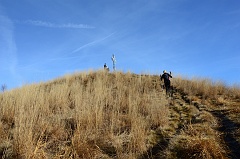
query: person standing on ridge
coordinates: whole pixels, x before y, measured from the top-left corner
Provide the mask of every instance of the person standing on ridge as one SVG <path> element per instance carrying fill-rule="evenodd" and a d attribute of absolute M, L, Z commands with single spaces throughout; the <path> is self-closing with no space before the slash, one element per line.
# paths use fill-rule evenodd
<path fill-rule="evenodd" d="M 107 69 L 107 66 L 105 62 L 104 67 L 104 69 Z"/>
<path fill-rule="evenodd" d="M 169 90 L 171 85 L 169 77 L 170 78 L 172 78 L 171 72 L 170 70 L 170 74 L 165 71 L 167 70 L 164 70 L 163 73 L 163 75 L 160 75 L 161 80 L 161 82 L 163 78 L 164 80 L 164 85 L 166 90 L 166 94 L 167 94 Z"/>
<path fill-rule="evenodd" d="M 107 65 L 106 64 L 105 62 L 104 66 L 104 70 L 110 71 L 109 70 L 109 69 Z"/>
<path fill-rule="evenodd" d="M 116 59 L 114 53 L 111 58 L 113 62 L 113 69 L 115 72 L 116 68 Z"/>

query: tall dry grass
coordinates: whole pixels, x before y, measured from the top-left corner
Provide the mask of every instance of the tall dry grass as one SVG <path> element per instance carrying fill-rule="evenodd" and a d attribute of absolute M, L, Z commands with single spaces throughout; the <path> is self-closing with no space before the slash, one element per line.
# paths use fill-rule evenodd
<path fill-rule="evenodd" d="M 157 142 L 165 139 L 160 139 L 164 135 L 157 135 L 161 129 L 171 129 L 169 118 L 171 109 L 168 108 L 169 101 L 166 98 L 158 76 L 148 75 L 137 75 L 129 73 L 115 72 L 111 73 L 104 71 L 88 71 L 65 76 L 45 83 L 27 85 L 21 88 L 5 92 L 0 94 L 0 157 L 5 158 L 106 158 L 140 158 L 146 156 L 157 143 Z M 205 119 L 200 123 L 184 125 L 181 131 L 175 130 L 166 136 L 171 137 L 169 146 L 163 154 L 168 158 L 196 157 L 196 154 L 200 158 L 225 158 L 226 152 L 219 139 L 219 134 L 215 129 L 215 124 L 214 117 L 209 113 L 203 111 L 201 117 Z M 216 100 L 219 102 L 229 99 L 237 100 L 240 96 L 240 89 L 237 87 L 227 87 L 224 83 L 218 82 L 213 83 L 209 80 L 203 79 L 194 79 L 190 80 L 181 78 L 173 78 L 172 83 L 177 90 L 193 99 L 196 98 Z M 180 131 L 179 134 L 174 134 L 174 131 Z M 168 150 L 172 152 L 167 154 Z"/>
<path fill-rule="evenodd" d="M 103 71 L 93 71 L 91 72 L 84 72 L 66 76 L 46 83 L 27 85 L 22 88 L 4 92 L 0 96 L 0 155 L 4 158 L 101 158 L 110 158 L 114 157 L 121 158 L 136 158 L 142 155 L 152 146 L 148 140 L 151 129 L 168 126 L 168 117 L 169 111 L 166 107 L 167 102 L 163 95 L 159 94 L 160 86 L 158 77 L 135 75 L 128 73 L 117 72 L 111 73 Z"/>
<path fill-rule="evenodd" d="M 190 79 L 179 77 L 177 77 L 173 79 L 173 84 L 178 90 L 182 91 L 182 93 L 186 94 L 189 96 L 197 96 L 203 99 L 213 99 L 218 100 L 219 96 L 223 97 L 221 98 L 232 99 L 239 99 L 240 97 L 240 87 L 236 85 L 232 86 L 228 86 L 223 82 L 219 81 L 215 81 L 215 82 L 209 79 L 200 78 L 196 78 Z"/>
<path fill-rule="evenodd" d="M 214 117 L 211 111 L 213 112 L 216 110 L 225 110 L 226 112 L 224 116 L 237 125 L 239 124 L 240 100 L 240 87 L 236 85 L 234 86 L 228 86 L 222 82 L 214 82 L 208 79 L 194 78 L 196 79 L 190 79 L 179 77 L 172 80 L 172 82 L 177 91 L 181 93 L 183 97 L 187 96 L 190 104 L 194 105 L 193 101 L 197 101 L 206 106 L 206 111 L 201 109 L 202 122 L 194 124 L 190 124 L 184 127 L 179 136 L 177 136 L 171 141 L 170 146 L 170 156 L 174 158 L 194 158 L 212 158 L 228 158 L 229 150 L 226 145 L 221 139 L 225 132 L 218 132 L 216 128 L 222 126 L 218 118 Z M 239 133 L 234 131 L 235 135 L 235 139 L 239 141 Z"/>
<path fill-rule="evenodd" d="M 180 133 L 180 134 L 171 140 L 170 146 L 171 152 L 169 156 L 169 158 L 186 158 L 205 159 L 211 159 L 215 158 L 220 159 L 224 159 L 228 158 L 227 156 L 226 147 L 223 146 L 220 140 L 220 134 L 213 129 L 206 123 L 201 123 L 203 124 L 195 124 L 186 126 Z"/>

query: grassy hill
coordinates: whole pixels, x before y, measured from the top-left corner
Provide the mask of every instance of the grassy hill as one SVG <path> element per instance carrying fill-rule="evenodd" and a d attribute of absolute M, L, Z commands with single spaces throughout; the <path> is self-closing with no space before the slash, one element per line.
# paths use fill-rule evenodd
<path fill-rule="evenodd" d="M 240 140 L 240 89 L 236 87 L 227 87 L 221 83 L 213 83 L 208 80 L 200 79 L 190 80 L 176 77 L 171 80 L 174 88 L 172 97 L 168 97 L 163 90 L 159 76 L 151 75 L 141 75 L 119 72 L 109 73 L 105 71 L 94 71 L 92 72 L 84 72 L 67 76 L 44 83 L 28 85 L 21 88 L 5 92 L 0 95 L 0 157 L 5 158 L 101 158 L 109 159 L 114 158 L 128 159 L 140 158 L 239 158 Z"/>

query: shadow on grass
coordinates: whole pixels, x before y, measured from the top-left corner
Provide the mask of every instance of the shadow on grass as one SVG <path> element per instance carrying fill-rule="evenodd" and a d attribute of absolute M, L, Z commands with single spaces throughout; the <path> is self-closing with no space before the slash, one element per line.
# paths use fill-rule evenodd
<path fill-rule="evenodd" d="M 225 143 L 228 147 L 229 151 L 230 151 L 229 156 L 231 159 L 239 159 L 240 157 L 240 144 L 234 137 L 234 132 L 235 132 L 240 128 L 240 124 L 235 123 L 226 116 L 227 111 L 225 110 L 216 110 L 211 112 L 214 116 L 218 118 L 220 126 L 218 130 L 223 134 L 223 138 L 225 142 Z"/>
<path fill-rule="evenodd" d="M 171 139 L 164 139 L 160 141 L 146 152 L 146 153 L 142 155 L 139 159 L 162 159 L 160 158 L 164 159 L 165 157 L 163 153 L 166 148 L 167 148 L 169 144 L 169 140 Z"/>

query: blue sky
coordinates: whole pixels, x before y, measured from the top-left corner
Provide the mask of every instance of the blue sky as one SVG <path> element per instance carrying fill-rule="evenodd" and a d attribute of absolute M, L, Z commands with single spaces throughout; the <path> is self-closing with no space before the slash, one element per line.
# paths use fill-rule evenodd
<path fill-rule="evenodd" d="M 136 73 L 143 73 L 160 74 L 163 70 L 172 71 L 174 76 L 175 74 L 191 77 L 200 77 L 223 81 L 231 85 L 239 82 L 240 78 L 240 2 L 239 0 L 122 0 L 120 1 L 107 0 L 0 0 L 0 84 L 6 84 L 9 90 L 27 84 L 50 80 L 67 74 L 82 71 L 102 69 L 105 62 L 112 69 L 111 55 L 115 54 L 117 60 L 116 69 L 123 71 L 130 71 Z"/>

